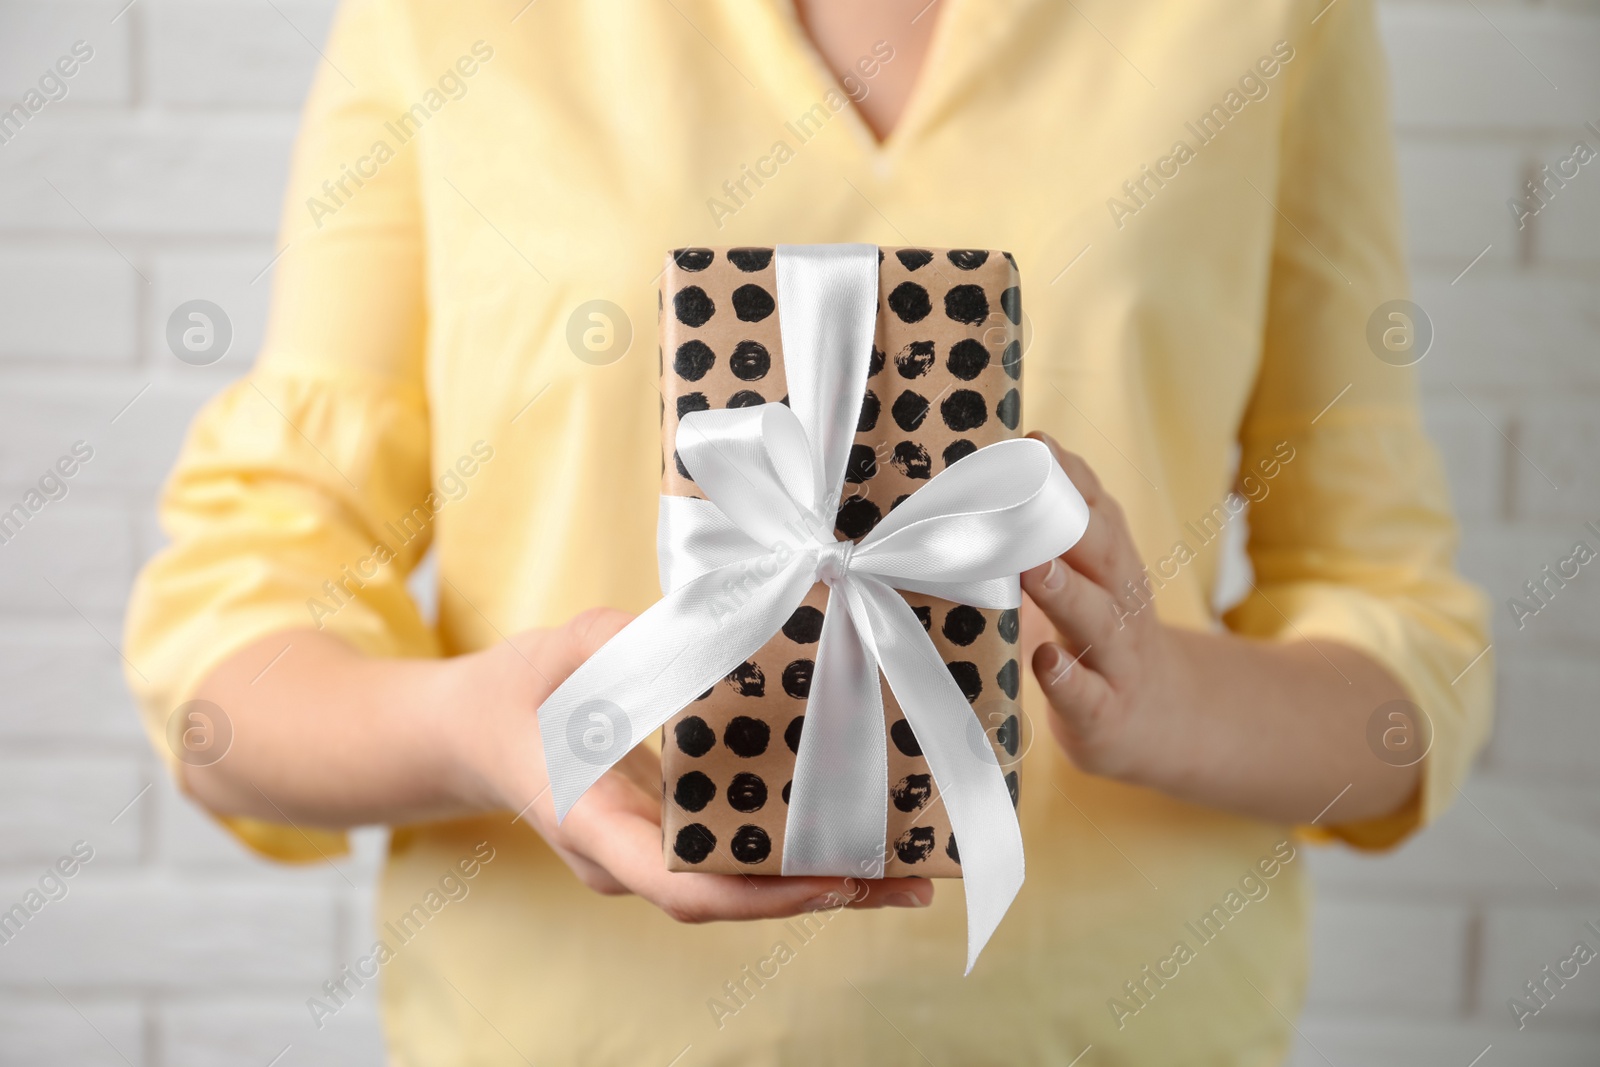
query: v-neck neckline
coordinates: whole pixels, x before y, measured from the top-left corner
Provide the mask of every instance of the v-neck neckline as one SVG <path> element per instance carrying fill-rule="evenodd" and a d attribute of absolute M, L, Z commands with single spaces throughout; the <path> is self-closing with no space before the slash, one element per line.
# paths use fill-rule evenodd
<path fill-rule="evenodd" d="M 877 164 L 899 156 L 924 124 L 932 108 L 949 83 L 947 75 L 954 24 L 961 11 L 965 0 L 932 0 L 925 12 L 936 20 L 921 67 L 916 74 L 907 100 L 894 124 L 882 139 L 875 133 L 856 104 L 845 90 L 801 20 L 795 0 L 776 0 L 775 6 L 790 48 L 807 77 L 801 96 L 813 104 L 822 101 L 828 91 L 839 93 L 846 103 L 841 111 L 854 139 L 865 155 Z"/>

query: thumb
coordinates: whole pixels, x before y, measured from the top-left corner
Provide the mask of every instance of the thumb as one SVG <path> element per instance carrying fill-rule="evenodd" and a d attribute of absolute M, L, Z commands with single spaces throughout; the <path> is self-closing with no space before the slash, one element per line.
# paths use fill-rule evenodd
<path fill-rule="evenodd" d="M 616 609 L 602 607 L 587 610 L 571 618 L 561 627 L 552 632 L 548 644 L 551 664 L 562 680 L 573 672 L 629 623 L 634 616 Z"/>
<path fill-rule="evenodd" d="M 565 626 L 573 649 L 580 663 L 590 657 L 634 619 L 634 615 L 614 608 L 600 607 L 587 610 L 573 617 Z"/>
<path fill-rule="evenodd" d="M 626 612 L 608 608 L 596 608 L 580 613 L 556 628 L 528 630 L 514 636 L 510 641 L 525 661 L 531 664 L 549 689 L 554 689 L 634 618 Z"/>

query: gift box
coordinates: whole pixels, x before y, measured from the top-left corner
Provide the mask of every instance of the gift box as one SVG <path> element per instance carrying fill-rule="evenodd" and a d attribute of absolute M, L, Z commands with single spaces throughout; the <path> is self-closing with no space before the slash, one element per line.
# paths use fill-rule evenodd
<path fill-rule="evenodd" d="M 1020 436 L 1022 322 L 1018 270 L 1008 252 L 969 249 L 887 248 L 879 250 L 877 313 L 869 364 L 835 519 L 835 536 L 857 542 L 932 477 L 987 446 Z M 782 869 L 787 812 L 830 588 L 819 580 L 773 638 L 665 724 L 662 740 L 664 853 L 669 870 L 778 875 Z M 659 326 L 664 497 L 703 497 L 678 453 L 680 419 L 692 412 L 789 402 L 773 248 L 683 248 L 668 255 L 661 281 Z M 991 748 L 1016 805 L 1022 744 L 1018 610 L 981 608 L 910 590 L 903 594 L 973 712 L 967 743 Z M 961 877 L 961 849 L 918 739 L 889 686 L 880 680 L 889 773 L 884 876 Z"/>

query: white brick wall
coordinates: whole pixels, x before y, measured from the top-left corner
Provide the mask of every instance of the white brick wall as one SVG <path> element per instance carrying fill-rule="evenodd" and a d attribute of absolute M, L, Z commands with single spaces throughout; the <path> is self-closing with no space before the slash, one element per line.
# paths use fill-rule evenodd
<path fill-rule="evenodd" d="M 96 49 L 69 91 L 0 150 L 0 494 L 9 503 L 79 436 L 97 449 L 63 501 L 51 504 L 0 557 L 0 901 L 11 902 L 79 838 L 91 842 L 96 856 L 0 955 L 0 1064 L 265 1065 L 291 1044 L 282 1064 L 381 1064 L 372 990 L 318 1033 L 303 1001 L 363 941 L 382 835 L 358 835 L 358 854 L 334 870 L 280 869 L 249 858 L 171 788 L 144 747 L 113 649 L 131 575 L 156 544 L 150 501 L 193 407 L 246 365 L 261 336 L 279 198 L 297 114 L 333 0 L 140 0 L 118 16 L 126 0 L 0 0 L 0 95 L 17 91 L 80 38 Z M 1388 858 L 1317 851 L 1314 977 L 1293 1064 L 1388 1065 L 1588 1065 L 1600 1062 L 1600 969 L 1588 968 L 1519 1033 L 1505 1004 L 1542 967 L 1565 959 L 1586 918 L 1600 924 L 1600 570 L 1586 570 L 1519 631 L 1504 603 L 1600 516 L 1600 172 L 1588 167 L 1520 234 L 1505 205 L 1531 169 L 1562 157 L 1584 121 L 1600 121 L 1600 8 L 1594 0 L 1391 0 L 1385 5 L 1416 297 L 1435 322 L 1436 345 L 1421 367 L 1428 420 L 1444 453 L 1465 527 L 1462 564 L 1494 597 L 1502 706 L 1494 738 L 1462 800 L 1437 828 Z M 211 368 L 182 367 L 164 353 L 163 323 L 177 303 L 199 297 L 226 307 L 236 332 L 229 356 Z"/>

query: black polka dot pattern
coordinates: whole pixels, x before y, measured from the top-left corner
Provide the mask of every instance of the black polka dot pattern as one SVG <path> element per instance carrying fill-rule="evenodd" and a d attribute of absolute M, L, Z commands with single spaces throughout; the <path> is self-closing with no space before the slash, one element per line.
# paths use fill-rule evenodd
<path fill-rule="evenodd" d="M 952 346 L 947 358 L 947 367 L 951 374 L 960 380 L 969 382 L 977 378 L 989 365 L 990 357 L 988 349 L 977 339 L 966 338 Z"/>
<path fill-rule="evenodd" d="M 760 697 L 765 695 L 765 676 L 760 667 L 754 663 L 747 661 L 728 674 L 725 681 L 740 695 L 747 697 Z"/>
<path fill-rule="evenodd" d="M 708 410 L 710 406 L 705 394 L 696 392 L 679 395 L 676 401 L 677 412 L 680 419 L 689 412 Z"/>
<path fill-rule="evenodd" d="M 896 252 L 896 256 L 901 265 L 909 272 L 914 272 L 930 263 L 934 257 L 931 251 L 920 249 L 901 249 Z"/>
<path fill-rule="evenodd" d="M 727 789 L 727 799 L 730 807 L 741 813 L 747 814 L 760 810 L 765 804 L 768 798 L 768 791 L 765 783 L 757 774 L 742 772 L 733 777 Z"/>
<path fill-rule="evenodd" d="M 1010 756 L 1016 756 L 1020 746 L 1020 723 L 1017 715 L 1009 715 L 996 730 L 995 739 Z M 1015 666 L 1016 661 L 1009 661 L 1008 666 Z"/>
<path fill-rule="evenodd" d="M 855 444 L 851 448 L 846 464 L 845 475 L 846 482 L 852 484 L 861 484 L 872 478 L 877 472 L 877 461 L 875 452 L 869 445 Z"/>
<path fill-rule="evenodd" d="M 684 754 L 691 757 L 701 757 L 713 748 L 716 742 L 715 734 L 704 719 L 697 716 L 691 716 L 680 721 L 674 728 L 675 739 L 678 749 Z"/>
<path fill-rule="evenodd" d="M 931 827 L 914 827 L 902 833 L 895 841 L 893 848 L 898 859 L 905 864 L 916 864 L 925 861 L 932 853 L 936 843 L 936 831 Z"/>
<path fill-rule="evenodd" d="M 761 394 L 753 390 L 740 390 L 729 397 L 726 406 L 730 408 L 741 408 L 759 406 L 766 402 Z"/>
<path fill-rule="evenodd" d="M 1020 671 L 1018 661 L 1014 659 L 1007 661 L 996 674 L 996 682 L 1000 689 L 1009 699 L 1016 700 L 1020 687 Z"/>
<path fill-rule="evenodd" d="M 987 262 L 989 253 L 983 250 L 951 250 L 947 253 L 947 257 L 951 263 L 961 270 L 966 271 L 976 270 Z"/>
<path fill-rule="evenodd" d="M 1002 367 L 1006 376 L 1013 380 L 1019 380 L 1021 374 L 1022 352 L 1022 346 L 1020 341 L 1012 341 L 1006 345 L 1002 357 Z"/>
<path fill-rule="evenodd" d="M 981 611 L 968 605 L 957 605 L 949 610 L 945 617 L 942 629 L 944 636 L 953 643 L 963 647 L 970 646 L 986 629 L 986 621 Z"/>
<path fill-rule="evenodd" d="M 674 853 L 681 859 L 690 864 L 697 865 L 703 862 L 716 848 L 716 838 L 709 828 L 699 823 L 692 823 L 682 827 L 678 832 L 674 844 Z"/>
<path fill-rule="evenodd" d="M 1013 804 L 1014 808 L 1019 804 L 1020 785 L 1018 772 L 1014 770 L 1009 772 L 1005 776 L 1005 782 Z"/>
<path fill-rule="evenodd" d="M 763 720 L 741 715 L 730 720 L 724 732 L 723 739 L 724 745 L 737 756 L 748 759 L 759 757 L 766 751 L 770 740 L 771 729 Z"/>
<path fill-rule="evenodd" d="M 996 416 L 1007 429 L 1015 430 L 1020 423 L 1021 409 L 1021 399 L 1018 389 L 1011 389 L 1001 398 L 996 407 Z"/>
<path fill-rule="evenodd" d="M 862 407 L 858 417 L 857 433 L 871 432 L 876 426 L 881 410 L 881 403 L 877 395 L 869 389 L 864 395 Z"/>
<path fill-rule="evenodd" d="M 705 377 L 715 363 L 715 355 L 708 345 L 698 340 L 690 340 L 677 347 L 674 358 L 674 370 L 677 375 L 687 381 L 696 382 Z"/>
<path fill-rule="evenodd" d="M 716 310 L 713 301 L 703 289 L 697 286 L 687 286 L 676 293 L 673 299 L 675 315 L 680 322 L 692 328 L 701 327 L 712 318 Z"/>
<path fill-rule="evenodd" d="M 735 314 L 738 319 L 745 322 L 760 322 L 772 314 L 776 306 L 774 299 L 770 293 L 759 285 L 747 284 L 736 289 L 731 297 Z"/>
<path fill-rule="evenodd" d="M 804 722 L 804 715 L 797 715 L 789 723 L 784 734 L 784 742 L 791 752 L 797 754 L 801 740 Z"/>
<path fill-rule="evenodd" d="M 886 356 L 884 352 L 874 346 L 869 357 L 868 377 L 873 377 L 882 371 L 886 362 Z"/>
<path fill-rule="evenodd" d="M 983 690 L 982 678 L 978 667 L 970 661 L 954 661 L 946 664 L 947 669 L 969 703 L 974 702 L 981 694 Z"/>
<path fill-rule="evenodd" d="M 677 250 L 673 254 L 674 260 L 678 267 L 688 272 L 701 272 L 711 265 L 714 260 L 714 252 L 707 248 L 686 248 Z"/>
<path fill-rule="evenodd" d="M 783 634 L 790 640 L 800 644 L 811 644 L 819 640 L 824 619 L 823 613 L 817 608 L 802 604 L 791 616 L 782 629 Z"/>
<path fill-rule="evenodd" d="M 930 314 L 932 307 L 927 290 L 917 283 L 908 281 L 900 284 L 892 291 L 888 299 L 889 307 L 903 322 L 910 323 L 920 322 Z"/>
<path fill-rule="evenodd" d="M 717 790 L 713 781 L 701 771 L 691 771 L 678 778 L 674 792 L 674 801 L 683 809 L 690 812 L 698 812 L 704 809 L 716 795 Z"/>
<path fill-rule="evenodd" d="M 946 292 L 944 303 L 947 317 L 957 322 L 974 326 L 980 325 L 989 315 L 989 305 L 987 297 L 981 286 L 970 284 L 956 285 Z"/>
<path fill-rule="evenodd" d="M 1010 644 L 1014 644 L 1018 641 L 1020 629 L 1020 617 L 1018 609 L 1004 609 L 1001 614 L 998 624 L 998 631 L 1003 641 Z"/>
<path fill-rule="evenodd" d="M 934 341 L 917 341 L 909 344 L 898 353 L 895 358 L 896 369 L 902 378 L 912 379 L 925 376 L 934 364 L 936 356 Z"/>
<path fill-rule="evenodd" d="M 749 273 L 764 270 L 772 262 L 773 250 L 769 248 L 733 248 L 726 253 L 730 262 L 741 271 Z"/>
<path fill-rule="evenodd" d="M 890 464 L 903 475 L 911 479 L 922 480 L 930 479 L 932 472 L 932 461 L 926 448 L 918 443 L 907 441 L 896 445 L 890 459 Z"/>
<path fill-rule="evenodd" d="M 973 390 L 961 389 L 949 394 L 940 404 L 941 415 L 947 427 L 956 432 L 962 433 L 974 430 L 984 425 L 988 418 L 987 405 L 983 395 Z"/>
<path fill-rule="evenodd" d="M 978 450 L 977 446 L 968 439 L 957 439 L 944 449 L 942 456 L 946 468 Z"/>
<path fill-rule="evenodd" d="M 902 778 L 891 788 L 891 800 L 897 810 L 908 813 L 919 810 L 927 804 L 932 795 L 932 779 L 930 774 L 912 774 Z"/>
<path fill-rule="evenodd" d="M 744 340 L 737 344 L 729 358 L 729 368 L 738 379 L 748 382 L 757 381 L 766 376 L 771 366 L 771 357 L 766 347 L 755 340 Z"/>
<path fill-rule="evenodd" d="M 809 695 L 814 664 L 811 659 L 800 659 L 792 662 L 784 669 L 781 680 L 782 688 L 788 696 L 798 699 L 806 699 Z"/>
<path fill-rule="evenodd" d="M 865 497 L 850 497 L 842 503 L 836 515 L 836 530 L 847 538 L 854 540 L 866 536 L 882 517 L 882 512 L 873 501 Z"/>
<path fill-rule="evenodd" d="M 909 389 L 900 393 L 891 407 L 891 414 L 896 425 L 906 432 L 914 432 L 920 427 L 930 408 L 928 399 Z"/>
<path fill-rule="evenodd" d="M 1012 285 L 1003 291 L 1000 298 L 1001 307 L 1008 320 L 1014 325 L 1020 325 L 1022 312 L 1020 288 Z"/>
<path fill-rule="evenodd" d="M 932 625 L 932 610 L 929 606 L 923 605 L 913 606 L 913 611 L 921 624 L 924 630 L 931 633 Z"/>
<path fill-rule="evenodd" d="M 902 718 L 894 722 L 890 728 L 890 738 L 896 748 L 903 754 L 909 757 L 922 757 L 922 751 L 908 720 Z"/>
<path fill-rule="evenodd" d="M 770 838 L 766 831 L 757 825 L 744 825 L 737 830 L 729 846 L 729 850 L 735 860 L 745 865 L 754 865 L 763 862 L 771 855 L 772 847 Z"/>

